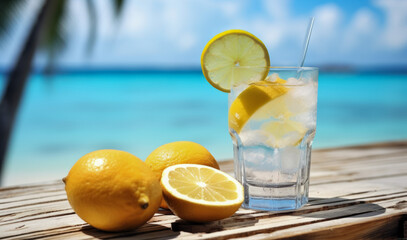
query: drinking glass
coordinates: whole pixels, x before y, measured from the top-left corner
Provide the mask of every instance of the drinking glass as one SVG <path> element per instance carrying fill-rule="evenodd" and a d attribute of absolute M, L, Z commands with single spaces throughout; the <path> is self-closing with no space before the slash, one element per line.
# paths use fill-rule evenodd
<path fill-rule="evenodd" d="M 316 130 L 318 68 L 310 67 L 273 67 L 263 68 L 253 67 L 251 73 L 258 78 L 254 81 L 250 79 L 250 74 L 246 74 L 247 78 L 246 84 L 241 84 L 237 86 L 233 86 L 229 95 L 229 131 L 232 138 L 234 149 L 234 169 L 236 179 L 243 184 L 245 197 L 243 205 L 244 208 L 274 211 L 298 209 L 308 202 L 311 149 Z M 265 79 L 259 81 L 258 74 L 264 72 Z M 243 70 L 236 67 L 235 74 L 240 74 Z M 245 67 L 244 72 L 249 72 L 250 67 Z"/>

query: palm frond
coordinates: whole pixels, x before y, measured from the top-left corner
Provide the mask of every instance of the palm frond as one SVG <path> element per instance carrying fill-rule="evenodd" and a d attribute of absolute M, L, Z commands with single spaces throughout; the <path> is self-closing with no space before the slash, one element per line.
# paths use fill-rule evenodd
<path fill-rule="evenodd" d="M 114 0 L 113 2 L 114 6 L 114 10 L 116 17 L 120 15 L 123 9 L 124 1 L 125 0 Z"/>
<path fill-rule="evenodd" d="M 87 7 L 89 19 L 89 34 L 87 42 L 87 49 L 86 49 L 88 53 L 92 51 L 94 46 L 97 33 L 97 17 L 96 8 L 95 4 L 93 0 L 87 0 Z"/>
<path fill-rule="evenodd" d="M 97 30 L 97 13 L 96 9 L 95 2 L 94 0 L 87 0 L 86 3 L 87 3 L 87 7 L 89 19 L 89 36 L 87 42 L 87 51 L 88 53 L 92 51 L 96 40 Z M 114 0 L 112 2 L 114 10 L 115 17 L 119 17 L 122 12 L 124 4 L 124 0 Z"/>
<path fill-rule="evenodd" d="M 45 26 L 40 45 L 41 48 L 46 49 L 50 49 L 50 51 L 55 51 L 65 45 L 65 35 L 63 23 L 66 7 L 66 0 L 52 0 L 58 2 L 54 4 L 54 8 L 49 17 Z"/>
<path fill-rule="evenodd" d="M 66 0 L 52 0 L 56 2 L 54 2 L 53 8 L 47 20 L 41 39 L 40 44 L 40 48 L 44 50 L 48 53 L 48 59 L 47 70 L 53 69 L 53 63 L 55 59 L 55 56 L 58 50 L 62 49 L 65 45 L 65 37 L 66 33 L 65 31 L 64 24 L 66 8 Z"/>
<path fill-rule="evenodd" d="M 0 37 L 2 37 L 6 34 L 9 29 L 13 24 L 10 24 L 17 18 L 18 14 L 18 11 L 25 1 L 23 0 L 1 0 L 0 3 Z"/>

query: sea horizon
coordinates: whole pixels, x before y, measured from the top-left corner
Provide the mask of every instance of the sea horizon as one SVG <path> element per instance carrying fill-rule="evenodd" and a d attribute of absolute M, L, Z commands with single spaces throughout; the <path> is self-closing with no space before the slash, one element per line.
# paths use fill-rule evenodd
<path fill-rule="evenodd" d="M 159 66 L 104 66 L 99 66 L 59 66 L 48 70 L 42 67 L 35 67 L 31 70 L 31 74 L 43 74 L 47 75 L 58 74 L 87 74 L 110 73 L 114 74 L 143 73 L 193 73 L 202 72 L 201 67 L 199 66 L 186 66 L 182 67 L 174 66 L 165 66 L 167 67 Z M 319 67 L 320 73 L 331 73 L 370 74 L 381 73 L 388 74 L 407 74 L 407 65 L 375 65 L 363 66 L 335 64 L 325 64 L 321 65 L 313 64 L 307 66 Z M 9 73 L 12 70 L 3 66 L 0 69 L 0 74 L 5 75 Z"/>

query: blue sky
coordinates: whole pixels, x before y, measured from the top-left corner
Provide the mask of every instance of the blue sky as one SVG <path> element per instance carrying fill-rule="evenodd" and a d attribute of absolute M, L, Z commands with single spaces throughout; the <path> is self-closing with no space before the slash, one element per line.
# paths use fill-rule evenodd
<path fill-rule="evenodd" d="M 85 1 L 70 1 L 68 7 L 69 13 L 66 20 L 67 44 L 58 56 L 58 64 L 63 66 L 84 67 L 108 66 L 113 67 L 143 67 L 168 68 L 199 67 L 201 52 L 207 42 L 216 34 L 229 29 L 243 29 L 251 32 L 260 38 L 269 49 L 272 65 L 296 65 L 300 55 L 309 17 L 315 16 L 315 23 L 306 64 L 318 66 L 334 64 L 354 65 L 363 67 L 376 66 L 406 66 L 407 60 L 407 0 L 352 0 L 320 1 L 314 0 L 278 1 L 185 0 L 172 1 L 160 0 L 145 1 L 127 0 L 122 16 L 118 19 L 114 19 L 110 0 L 100 0 L 96 1 L 99 19 L 97 30 L 98 34 L 97 41 L 92 54 L 86 56 L 86 41 L 89 28 Z M 9 67 L 16 55 L 41 1 L 28 1 L 29 5 L 21 11 L 22 15 L 8 37 L 0 47 L 0 67 Z M 44 64 L 45 56 L 40 53 L 36 59 L 36 66 Z"/>

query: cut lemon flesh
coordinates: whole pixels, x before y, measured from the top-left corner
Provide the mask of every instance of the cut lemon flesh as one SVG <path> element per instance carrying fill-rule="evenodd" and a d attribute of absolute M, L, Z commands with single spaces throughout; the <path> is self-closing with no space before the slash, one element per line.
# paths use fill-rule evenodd
<path fill-rule="evenodd" d="M 273 100 L 285 94 L 288 90 L 288 88 L 284 86 L 285 80 L 277 78 L 276 82 L 261 81 L 255 84 L 251 85 L 238 95 L 236 99 L 232 103 L 229 109 L 228 117 L 229 127 L 238 133 L 239 133 L 244 126 L 254 113 L 264 105 Z"/>
<path fill-rule="evenodd" d="M 208 42 L 203 51 L 201 57 L 201 65 L 204 76 L 210 84 L 219 90 L 226 92 L 230 92 L 231 87 L 235 85 L 263 80 L 268 75 L 268 66 L 270 66 L 270 61 L 268 52 L 266 47 L 259 39 L 249 32 L 241 30 L 229 30 L 217 35 Z M 241 67 L 249 67 L 247 68 L 240 68 Z"/>
<path fill-rule="evenodd" d="M 196 222 L 204 222 L 218 220 L 231 216 L 236 212 L 242 203 L 244 198 L 242 185 L 229 175 L 219 170 L 206 166 L 194 164 L 180 164 L 166 168 L 163 172 L 161 180 L 161 185 L 163 189 L 164 197 L 170 209 L 179 217 L 185 220 Z"/>

